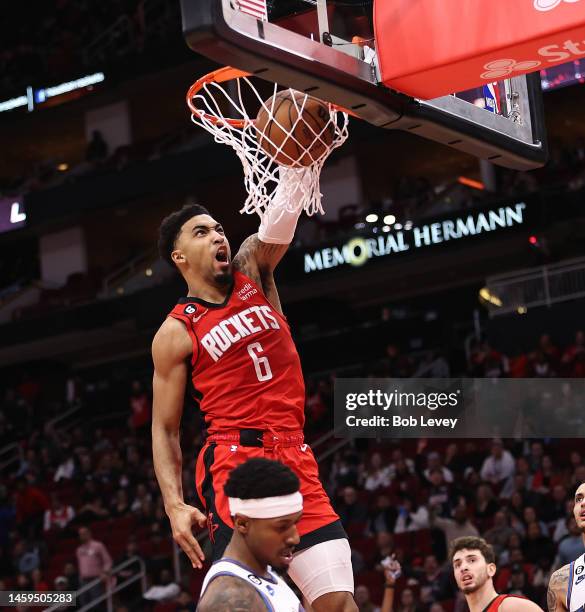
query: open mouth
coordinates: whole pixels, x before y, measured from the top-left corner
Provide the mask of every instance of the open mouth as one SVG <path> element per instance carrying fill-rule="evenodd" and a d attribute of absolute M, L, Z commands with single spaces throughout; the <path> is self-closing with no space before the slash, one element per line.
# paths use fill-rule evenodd
<path fill-rule="evenodd" d="M 287 549 L 283 551 L 282 551 L 279 556 L 283 562 L 283 563 L 287 565 L 291 563 L 293 556 L 293 549 Z"/>
<path fill-rule="evenodd" d="M 228 250 L 223 247 L 216 252 L 215 258 L 218 262 L 223 263 L 227 263 L 228 261 L 228 256 L 227 251 Z"/>

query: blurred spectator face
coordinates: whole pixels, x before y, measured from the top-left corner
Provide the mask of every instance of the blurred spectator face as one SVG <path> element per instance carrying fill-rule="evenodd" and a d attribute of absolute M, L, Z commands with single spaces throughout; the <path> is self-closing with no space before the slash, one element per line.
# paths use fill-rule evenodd
<path fill-rule="evenodd" d="M 497 459 L 502 458 L 501 457 L 503 453 L 503 449 L 502 442 L 498 440 L 496 440 L 492 442 L 491 449 L 491 455 L 495 458 Z"/>
<path fill-rule="evenodd" d="M 522 473 L 515 474 L 514 481 L 516 491 L 522 491 L 526 489 L 526 478 L 524 474 Z"/>
<path fill-rule="evenodd" d="M 346 505 L 352 505 L 356 503 L 357 499 L 357 493 L 355 488 L 349 486 L 344 488 L 343 495 L 343 500 Z"/>
<path fill-rule="evenodd" d="M 31 587 L 30 582 L 28 578 L 25 574 L 18 574 L 16 581 L 17 586 L 19 590 L 27 590 Z"/>
<path fill-rule="evenodd" d="M 576 468 L 575 473 L 575 481 L 579 483 L 581 483 L 585 482 L 585 465 L 580 465 Z"/>
<path fill-rule="evenodd" d="M 433 470 L 439 468 L 441 464 L 440 455 L 436 452 L 432 452 L 428 455 L 428 459 L 427 463 L 428 467 L 429 470 Z"/>
<path fill-rule="evenodd" d="M 130 557 L 138 555 L 138 547 L 135 541 L 130 541 L 127 543 L 126 552 L 127 556 Z"/>
<path fill-rule="evenodd" d="M 463 524 L 466 522 L 467 518 L 467 511 L 466 507 L 462 505 L 458 505 L 455 509 L 453 515 L 454 520 L 459 524 Z"/>
<path fill-rule="evenodd" d="M 423 568 L 424 566 L 424 571 L 428 574 L 432 574 L 436 572 L 439 566 L 436 557 L 433 555 L 427 555 L 425 558 Z"/>
<path fill-rule="evenodd" d="M 533 458 L 537 458 L 539 459 L 543 457 L 544 451 L 542 443 L 538 442 L 533 442 L 531 446 L 531 454 Z"/>
<path fill-rule="evenodd" d="M 516 571 L 511 574 L 510 583 L 512 589 L 517 590 L 522 590 L 525 585 L 525 577 L 524 573 L 521 569 Z"/>
<path fill-rule="evenodd" d="M 582 459 L 580 453 L 576 451 L 572 451 L 570 455 L 570 460 L 571 466 L 576 467 L 582 464 Z"/>
<path fill-rule="evenodd" d="M 412 590 L 406 587 L 402 592 L 401 596 L 400 601 L 402 607 L 414 607 L 414 595 Z"/>
<path fill-rule="evenodd" d="M 367 586 L 363 585 L 358 585 L 355 590 L 355 601 L 359 608 L 360 607 L 364 606 L 370 602 L 370 595 Z"/>
<path fill-rule="evenodd" d="M 430 471 L 429 475 L 429 479 L 432 484 L 436 487 L 440 486 L 443 482 L 443 475 L 441 470 L 437 469 L 434 469 Z"/>
<path fill-rule="evenodd" d="M 519 457 L 516 462 L 516 473 L 524 475 L 530 473 L 530 465 L 528 461 L 527 461 L 525 457 Z"/>
<path fill-rule="evenodd" d="M 494 518 L 494 527 L 499 528 L 503 528 L 507 526 L 507 520 L 506 515 L 503 511 L 499 511 L 495 513 Z"/>
<path fill-rule="evenodd" d="M 382 531 L 377 533 L 376 539 L 378 548 L 382 550 L 388 548 L 392 546 L 393 542 L 392 534 L 388 532 Z"/>
<path fill-rule="evenodd" d="M 390 502 L 390 498 L 386 495 L 379 495 L 377 498 L 376 503 L 378 510 L 384 510 L 390 507 L 391 503 Z"/>
<path fill-rule="evenodd" d="M 575 344 L 578 346 L 585 346 L 585 332 L 583 331 L 578 331 L 576 334 L 575 340 Z"/>
<path fill-rule="evenodd" d="M 551 458 L 549 455 L 545 455 L 542 459 L 542 466 L 543 470 L 545 470 L 549 471 L 553 469 L 553 463 Z"/>
<path fill-rule="evenodd" d="M 585 483 L 580 485 L 575 494 L 575 496 L 573 512 L 576 528 L 581 531 L 585 531 Z"/>
<path fill-rule="evenodd" d="M 372 470 L 378 470 L 381 468 L 382 464 L 382 458 L 380 454 L 381 453 L 373 453 L 370 460 Z"/>
<path fill-rule="evenodd" d="M 520 535 L 516 532 L 515 532 L 508 537 L 508 541 L 507 545 L 509 549 L 520 548 L 521 544 L 521 539 Z"/>
<path fill-rule="evenodd" d="M 60 591 L 67 591 L 68 589 L 68 581 L 66 577 L 64 576 L 58 576 L 55 580 L 54 582 L 55 590 Z"/>
<path fill-rule="evenodd" d="M 527 529 L 527 535 L 528 539 L 536 539 L 540 537 L 541 535 L 541 531 L 540 526 L 538 522 L 534 521 L 534 522 L 529 523 Z"/>
<path fill-rule="evenodd" d="M 510 562 L 513 563 L 523 563 L 524 559 L 523 554 L 521 548 L 515 548 L 510 550 Z"/>
<path fill-rule="evenodd" d="M 477 500 L 480 501 L 486 501 L 492 498 L 492 493 L 491 489 L 488 485 L 484 484 L 483 484 L 478 487 L 477 492 Z"/>
<path fill-rule="evenodd" d="M 553 498 L 555 502 L 559 503 L 563 501 L 565 499 L 566 495 L 566 490 L 564 486 L 562 485 L 555 485 L 552 492 Z"/>
<path fill-rule="evenodd" d="M 444 608 L 443 607 L 440 603 L 436 602 L 433 602 L 430 607 L 429 612 L 445 612 Z"/>
<path fill-rule="evenodd" d="M 533 507 L 525 507 L 523 513 L 524 521 L 527 525 L 537 520 L 536 513 Z"/>
<path fill-rule="evenodd" d="M 403 454 L 401 450 L 400 449 L 396 449 L 392 452 L 391 459 L 392 463 L 395 463 L 403 459 Z"/>
<path fill-rule="evenodd" d="M 492 579 L 496 571 L 496 566 L 492 563 L 488 564 L 480 550 L 466 549 L 461 549 L 455 553 L 452 559 L 454 575 L 458 588 L 465 594 L 473 593 L 482 587 L 487 581 Z"/>
<path fill-rule="evenodd" d="M 81 527 L 78 531 L 78 533 L 80 541 L 84 544 L 90 541 L 91 539 L 91 533 L 89 529 L 85 527 Z"/>

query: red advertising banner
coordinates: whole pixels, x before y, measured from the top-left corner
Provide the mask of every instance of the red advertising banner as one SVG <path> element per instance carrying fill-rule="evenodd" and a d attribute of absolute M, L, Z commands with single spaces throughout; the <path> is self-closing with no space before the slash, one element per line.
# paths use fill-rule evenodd
<path fill-rule="evenodd" d="M 493 0 L 489 2 L 478 0 L 376 0 L 374 4 L 374 15 L 376 44 L 383 84 L 388 87 L 421 99 L 430 99 L 476 87 L 499 80 L 546 68 L 585 57 L 585 0 Z"/>

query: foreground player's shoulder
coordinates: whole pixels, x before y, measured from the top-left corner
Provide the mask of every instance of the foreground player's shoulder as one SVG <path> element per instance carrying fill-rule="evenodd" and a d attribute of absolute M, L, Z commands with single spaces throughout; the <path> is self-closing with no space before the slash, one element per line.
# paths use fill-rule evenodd
<path fill-rule="evenodd" d="M 206 590 L 204 595 L 197 608 L 197 612 L 266 612 L 267 607 L 256 590 L 241 579 L 233 576 L 219 576 L 212 581 Z"/>
<path fill-rule="evenodd" d="M 518 611 L 523 612 L 542 612 L 542 609 L 536 604 L 530 600 L 522 597 L 517 597 L 511 596 L 504 599 L 498 609 L 503 612 L 514 612 Z"/>
<path fill-rule="evenodd" d="M 155 366 L 159 365 L 163 365 L 168 362 L 170 363 L 182 361 L 192 352 L 193 348 L 192 342 L 184 324 L 180 321 L 172 317 L 167 317 L 155 335 L 152 344 L 152 353 Z"/>
<path fill-rule="evenodd" d="M 551 576 L 548 587 L 547 596 L 547 607 L 550 612 L 566 610 L 566 597 L 570 576 L 570 564 L 567 564 L 554 572 Z"/>

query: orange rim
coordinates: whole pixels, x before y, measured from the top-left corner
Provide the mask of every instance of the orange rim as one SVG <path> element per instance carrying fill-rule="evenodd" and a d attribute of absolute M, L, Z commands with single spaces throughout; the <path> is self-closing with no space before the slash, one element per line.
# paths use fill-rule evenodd
<path fill-rule="evenodd" d="M 228 124 L 235 128 L 242 129 L 248 124 L 253 124 L 254 120 L 237 119 L 229 118 L 220 118 L 206 112 L 194 105 L 193 99 L 203 88 L 206 85 L 213 82 L 220 83 L 235 79 L 253 76 L 251 73 L 226 66 L 203 76 L 196 81 L 188 90 L 186 98 L 187 104 L 192 113 L 197 116 L 205 119 L 214 124 Z M 354 117 L 357 117 L 354 112 L 341 106 L 332 103 L 328 103 L 330 108 L 346 113 Z"/>

